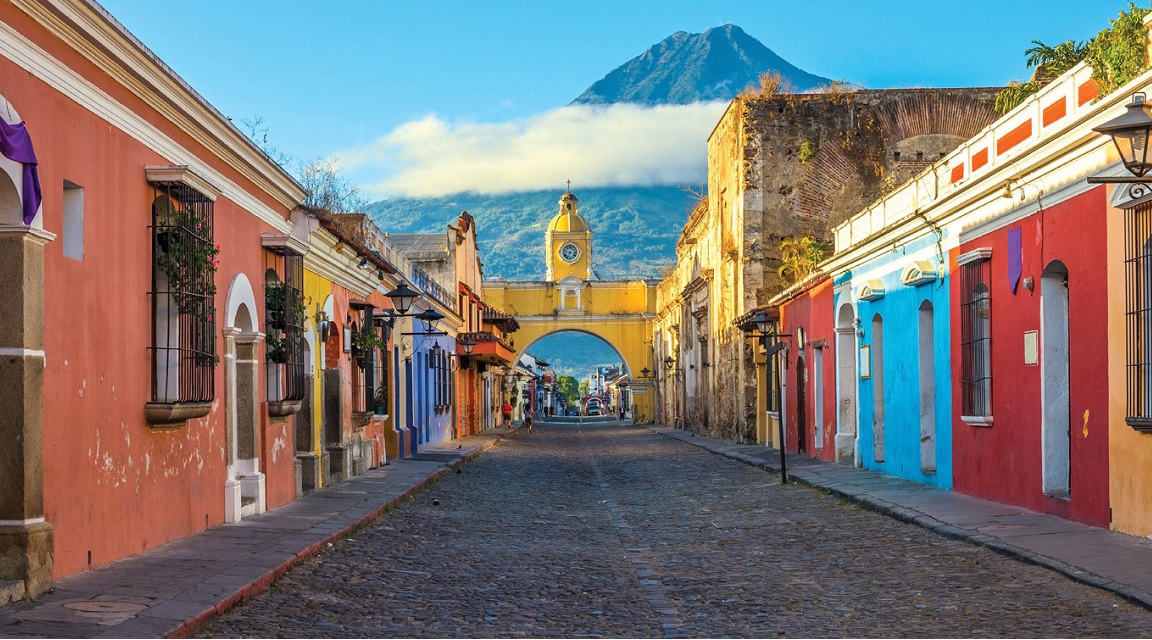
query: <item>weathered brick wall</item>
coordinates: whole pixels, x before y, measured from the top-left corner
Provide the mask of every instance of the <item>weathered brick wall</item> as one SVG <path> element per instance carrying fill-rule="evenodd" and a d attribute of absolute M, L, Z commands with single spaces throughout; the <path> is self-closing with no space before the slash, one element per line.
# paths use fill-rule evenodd
<path fill-rule="evenodd" d="M 760 305 L 786 286 L 778 274 L 781 241 L 788 237 L 809 235 L 827 240 L 831 228 L 924 169 L 995 120 L 993 105 L 997 88 L 864 91 L 736 99 L 731 104 L 709 139 L 707 208 L 693 213 L 678 245 L 678 264 L 658 289 L 658 307 L 664 315 L 658 331 L 675 331 L 676 355 L 681 362 L 709 362 L 707 366 L 667 392 L 668 422 L 713 437 L 749 442 L 755 439 L 756 374 L 750 350 L 733 319 Z M 685 319 L 703 304 L 708 307 L 706 342 L 680 340 Z M 686 298 L 683 290 L 701 270 L 711 274 L 706 297 Z M 688 383 L 710 390 L 708 401 L 688 401 Z"/>
<path fill-rule="evenodd" d="M 831 227 L 842 222 L 937 160 L 995 120 L 994 102 L 997 89 L 987 88 L 860 91 L 827 95 L 785 96 L 745 100 L 744 119 L 748 131 L 743 152 L 750 171 L 745 175 L 744 186 L 746 224 L 758 224 L 763 228 L 764 242 L 750 258 L 747 271 L 757 273 L 761 279 L 748 303 L 761 304 L 786 285 L 776 273 L 780 264 L 779 243 L 786 237 L 808 235 L 827 239 Z M 755 222 L 757 208 L 748 204 L 754 194 L 759 201 L 760 220 Z M 811 156 L 801 160 L 801 147 L 809 148 Z"/>

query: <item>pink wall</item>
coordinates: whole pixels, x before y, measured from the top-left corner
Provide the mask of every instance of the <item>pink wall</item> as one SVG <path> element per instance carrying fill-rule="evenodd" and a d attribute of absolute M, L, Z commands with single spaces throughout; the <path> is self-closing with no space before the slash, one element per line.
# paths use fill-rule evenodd
<path fill-rule="evenodd" d="M 55 577 L 67 576 L 220 524 L 224 518 L 225 444 L 223 364 L 215 369 L 215 401 L 210 415 L 172 431 L 155 431 L 144 421 L 144 405 L 151 397 L 151 240 L 150 236 L 152 189 L 145 179 L 144 166 L 171 162 L 92 114 L 5 59 L 0 59 L 0 88 L 25 119 L 40 161 L 45 229 L 59 236 L 45 248 L 44 498 L 46 519 L 55 527 Z M 222 249 L 216 278 L 218 315 L 223 312 L 229 281 L 237 271 L 247 274 L 261 302 L 264 264 L 259 234 L 273 230 L 223 197 L 216 202 L 216 238 Z M 139 112 L 174 139 L 271 206 L 276 201 L 255 189 L 236 173 L 78 57 L 73 50 L 46 36 L 20 14 L 4 18 L 125 105 Z M 65 179 L 84 188 L 84 255 L 82 261 L 63 257 L 63 186 Z M 268 468 L 269 508 L 295 497 L 291 440 L 285 454 L 272 457 Z M 275 426 L 262 436 L 266 447 L 291 431 Z"/>
<path fill-rule="evenodd" d="M 1104 187 L 1100 187 L 962 245 L 952 256 L 952 372 L 955 385 L 953 413 L 954 488 L 958 491 L 1100 526 L 1108 526 L 1107 340 L 1106 230 L 1104 220 L 1106 205 Z M 1040 277 L 1052 260 L 1061 260 L 1068 269 L 1069 300 L 1071 443 L 1071 496 L 1069 501 L 1047 496 L 1043 493 L 1041 454 L 1041 366 L 1024 365 L 1024 333 L 1040 329 Z M 982 247 L 991 248 L 993 426 L 985 427 L 970 426 L 961 421 L 960 279 L 955 256 Z M 1013 295 L 1008 282 L 1008 230 L 1021 227 L 1023 268 L 1020 286 Z M 1024 278 L 1033 277 L 1036 289 L 1030 293 L 1022 283 Z"/>

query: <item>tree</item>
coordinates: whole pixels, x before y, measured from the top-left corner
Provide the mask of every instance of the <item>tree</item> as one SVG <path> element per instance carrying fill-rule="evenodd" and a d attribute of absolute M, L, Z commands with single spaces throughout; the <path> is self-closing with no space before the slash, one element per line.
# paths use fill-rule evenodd
<path fill-rule="evenodd" d="M 780 245 L 781 257 L 781 265 L 778 269 L 778 274 L 790 283 L 799 281 L 808 276 L 824 258 L 828 249 L 827 245 L 819 240 L 809 236 L 802 237 L 789 237 L 782 240 Z"/>
<path fill-rule="evenodd" d="M 566 404 L 570 405 L 579 403 L 580 398 L 580 385 L 576 378 L 569 376 L 560 375 L 558 379 L 558 392 L 565 400 Z"/>
<path fill-rule="evenodd" d="M 331 213 L 344 213 L 361 212 L 368 203 L 356 187 L 340 174 L 338 162 L 332 157 L 325 159 L 317 158 L 307 162 L 298 162 L 269 142 L 269 129 L 262 117 L 241 118 L 241 129 L 269 158 L 290 171 L 292 166 L 299 168 L 295 179 L 309 192 L 303 204 L 316 209 L 322 209 Z"/>
<path fill-rule="evenodd" d="M 311 207 L 328 211 L 332 213 L 346 213 L 363 211 L 368 201 L 360 194 L 359 190 L 340 174 L 338 164 L 334 158 L 327 159 L 315 159 L 304 165 L 298 178 L 299 182 L 309 192 L 304 204 Z"/>
<path fill-rule="evenodd" d="M 1035 69 L 1032 80 L 1025 83 L 1014 81 L 1010 83 L 996 97 L 995 108 L 1000 114 L 1010 111 L 1051 81 L 1084 60 L 1088 53 L 1091 42 L 1087 43 L 1070 40 L 1052 46 L 1037 40 L 1032 40 L 1033 46 L 1025 50 L 1027 67 Z"/>

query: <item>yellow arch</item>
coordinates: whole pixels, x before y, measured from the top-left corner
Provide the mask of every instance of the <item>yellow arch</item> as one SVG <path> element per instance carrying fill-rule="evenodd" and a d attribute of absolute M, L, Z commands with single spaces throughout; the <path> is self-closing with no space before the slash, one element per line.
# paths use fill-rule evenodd
<path fill-rule="evenodd" d="M 632 281 L 586 281 L 573 283 L 540 281 L 523 282 L 485 281 L 483 295 L 487 304 L 515 317 L 521 326 L 514 335 L 517 359 L 542 338 L 565 331 L 575 331 L 593 335 L 607 343 L 620 357 L 629 375 L 637 423 L 647 423 L 653 420 L 655 387 L 651 380 L 641 379 L 641 369 L 655 370 L 651 348 L 652 322 L 655 316 L 655 281 L 636 280 Z M 562 296 L 564 288 L 579 288 L 579 305 L 573 306 L 573 296 Z"/>

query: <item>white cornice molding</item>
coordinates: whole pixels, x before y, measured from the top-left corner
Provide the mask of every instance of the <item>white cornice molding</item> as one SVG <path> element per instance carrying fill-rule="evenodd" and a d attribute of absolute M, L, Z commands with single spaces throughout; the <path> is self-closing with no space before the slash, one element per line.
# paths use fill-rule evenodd
<path fill-rule="evenodd" d="M 0 54 L 90 112 L 162 156 L 172 164 L 192 166 L 210 182 L 220 186 L 221 194 L 280 231 L 287 231 L 291 225 L 282 215 L 205 163 L 147 120 L 124 106 L 78 73 L 49 54 L 6 23 L 0 22 Z M 163 115 L 208 148 L 227 165 L 240 171 L 269 194 L 290 209 L 299 204 L 281 188 L 271 186 L 268 174 L 253 170 L 250 161 L 259 150 L 225 149 L 205 136 L 207 124 L 201 121 L 196 127 L 190 120 L 172 119 L 165 109 L 157 108 Z M 61 26 L 54 30 L 51 23 L 59 23 L 59 19 L 38 4 L 31 4 L 25 0 L 16 0 L 34 19 L 50 21 L 45 26 L 55 33 Z M 110 73 L 127 88 L 135 93 L 134 87 Z M 305 194 L 297 185 L 294 193 L 302 199 Z M 57 34 L 63 41 L 71 43 L 67 37 Z M 249 158 L 242 158 L 246 150 Z M 282 178 L 292 180 L 285 173 Z"/>
<path fill-rule="evenodd" d="M 213 202 L 219 197 L 221 191 L 197 174 L 188 165 L 147 165 L 144 167 L 146 179 L 149 183 L 178 183 L 183 184 L 193 189 Z"/>
<path fill-rule="evenodd" d="M 321 229 L 311 234 L 310 244 L 311 250 L 304 256 L 304 268 L 335 284 L 343 287 L 361 297 L 367 297 L 378 287 L 378 280 L 369 276 L 364 270 L 358 269 L 351 259 L 336 251 L 336 247 L 339 243 L 338 239 L 326 230 Z"/>
<path fill-rule="evenodd" d="M 992 248 L 983 247 L 981 248 L 975 249 L 960 255 L 956 259 L 956 263 L 959 267 L 972 262 L 991 259 L 992 254 Z"/>
<path fill-rule="evenodd" d="M 296 254 L 303 256 L 309 252 L 309 245 L 301 241 L 289 234 L 273 234 L 265 233 L 261 235 L 261 245 L 266 248 L 286 249 L 291 251 Z"/>

